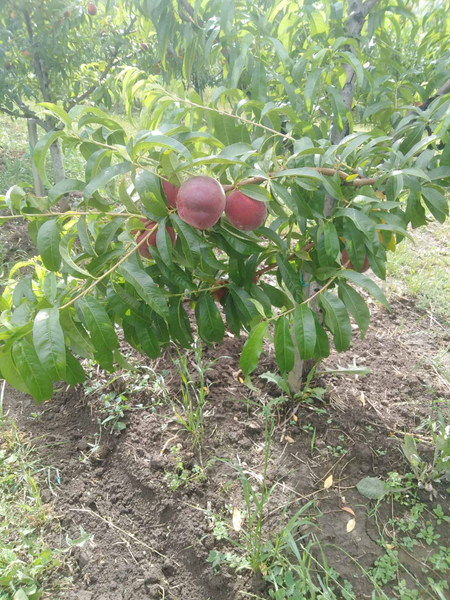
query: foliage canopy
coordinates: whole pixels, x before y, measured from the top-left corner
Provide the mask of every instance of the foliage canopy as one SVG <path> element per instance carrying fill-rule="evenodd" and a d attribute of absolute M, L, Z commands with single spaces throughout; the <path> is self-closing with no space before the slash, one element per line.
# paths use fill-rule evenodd
<path fill-rule="evenodd" d="M 347 350 L 352 338 L 351 316 L 364 336 L 370 320 L 363 289 L 387 307 L 387 301 L 376 282 L 361 272 L 366 258 L 375 276 L 386 277 L 386 254 L 408 235 L 408 227 L 424 226 L 431 217 L 442 223 L 448 215 L 446 188 L 450 181 L 450 88 L 448 3 L 427 6 L 427 14 L 419 15 L 421 4 L 370 0 L 346 3 L 274 1 L 199 1 L 194 4 L 136 0 L 135 6 L 154 28 L 166 80 L 129 66 L 116 79 L 130 118 L 140 129 L 130 136 L 117 121 L 99 108 L 79 104 L 65 111 L 61 105 L 45 105 L 65 126 L 44 136 L 34 151 L 34 161 L 45 181 L 45 153 L 57 137 L 67 152 L 78 152 L 85 160 L 85 180 L 66 180 L 49 189 L 48 197 L 38 198 L 15 185 L 3 200 L 11 216 L 26 218 L 40 256 L 14 266 L 1 300 L 0 367 L 4 379 L 42 401 L 52 396 L 51 378 L 74 385 L 85 378 L 78 358 L 91 358 L 108 370 L 125 363 L 119 351 L 118 325 L 131 345 L 154 359 L 170 341 L 189 348 L 195 336 L 189 306 L 193 311 L 199 336 L 208 344 L 222 341 L 226 325 L 234 335 L 249 332 L 240 363 L 247 376 L 257 367 L 264 338 L 273 336 L 279 371 L 289 373 L 298 361 L 318 360 L 329 355 L 329 333 L 338 352 Z M 187 224 L 167 202 L 162 186 L 164 180 L 176 185 L 198 174 L 212 176 L 229 192 L 237 187 L 249 198 L 266 203 L 270 215 L 264 225 L 253 231 L 238 231 L 224 216 L 211 229 L 199 230 Z M 60 213 L 54 208 L 60 197 L 70 192 L 78 193 L 72 212 Z M 137 251 L 156 230 L 156 244 L 148 261 Z M 168 52 L 182 57 L 182 82 L 168 64 Z M 142 228 L 142 215 L 156 223 L 136 244 L 134 232 Z M 200 74 L 218 85 L 202 93 Z M 178 237 L 173 247 L 165 225 L 173 227 Z"/>

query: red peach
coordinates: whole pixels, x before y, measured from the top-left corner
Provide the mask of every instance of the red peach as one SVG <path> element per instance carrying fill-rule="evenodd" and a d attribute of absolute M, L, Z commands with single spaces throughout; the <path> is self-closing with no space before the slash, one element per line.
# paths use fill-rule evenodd
<path fill-rule="evenodd" d="M 265 222 L 267 215 L 267 208 L 265 203 L 250 198 L 237 189 L 227 196 L 225 212 L 228 219 L 233 226 L 242 231 L 251 231 L 258 228 Z"/>
<path fill-rule="evenodd" d="M 168 181 L 164 180 L 163 179 L 162 184 L 163 190 L 169 205 L 175 208 L 177 207 L 177 197 L 179 188 Z"/>
<path fill-rule="evenodd" d="M 220 183 L 211 177 L 205 176 L 196 176 L 189 179 L 182 184 L 178 192 L 177 199 L 177 207 L 180 218 L 197 229 L 208 229 L 218 222 L 225 208 L 225 204 L 226 200 L 224 191 Z"/>
<path fill-rule="evenodd" d="M 89 14 L 89 15 L 94 16 L 97 14 L 97 7 L 95 3 L 94 2 L 90 2 L 88 5 L 87 10 Z"/>
<path fill-rule="evenodd" d="M 348 269 L 352 270 L 356 269 L 350 261 L 349 256 L 346 249 L 344 248 L 342 252 L 342 257 L 341 261 L 343 266 Z M 366 254 L 362 268 L 358 272 L 363 273 L 368 270 L 370 266 L 367 255 Z"/>
<path fill-rule="evenodd" d="M 151 252 L 149 246 L 157 247 L 156 237 L 158 228 L 157 228 L 149 235 L 147 242 L 145 242 L 140 246 L 138 250 L 141 255 L 142 256 L 148 259 L 152 259 Z M 152 230 L 155 225 L 158 225 L 154 221 L 148 220 L 146 222 L 146 227 L 144 231 L 137 236 L 136 242 L 139 243 L 148 233 L 148 231 Z M 166 229 L 172 242 L 172 247 L 175 243 L 176 239 L 176 234 L 174 230 L 171 226 L 166 226 Z"/>

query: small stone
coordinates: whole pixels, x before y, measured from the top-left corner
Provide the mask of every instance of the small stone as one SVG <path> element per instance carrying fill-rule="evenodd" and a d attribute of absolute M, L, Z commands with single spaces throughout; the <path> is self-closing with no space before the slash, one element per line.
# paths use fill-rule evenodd
<path fill-rule="evenodd" d="M 250 421 L 251 422 L 246 423 L 246 432 L 250 434 L 254 434 L 259 433 L 262 431 L 262 427 L 259 423 Z"/>

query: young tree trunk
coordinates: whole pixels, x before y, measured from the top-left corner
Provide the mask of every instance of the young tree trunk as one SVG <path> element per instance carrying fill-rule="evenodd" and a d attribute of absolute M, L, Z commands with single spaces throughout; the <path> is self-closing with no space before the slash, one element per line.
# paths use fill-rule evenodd
<path fill-rule="evenodd" d="M 27 119 L 28 133 L 30 146 L 33 152 L 38 140 L 37 133 L 37 127 L 35 119 Z M 41 179 L 38 173 L 33 161 L 32 162 L 32 166 L 34 185 L 34 189 L 36 196 L 40 197 L 44 197 L 44 187 Z"/>
<path fill-rule="evenodd" d="M 363 27 L 367 16 L 379 0 L 366 0 L 363 4 L 362 0 L 350 0 L 348 7 L 348 15 L 346 25 L 347 34 L 349 38 L 357 39 L 361 33 Z M 295 357 L 294 368 L 288 376 L 288 382 L 292 395 L 298 392 L 302 389 L 303 381 L 315 363 L 315 361 L 303 361 L 300 357 L 294 335 L 292 330 Z M 350 64 L 344 64 L 344 68 L 346 73 L 346 80 L 340 94 L 344 104 L 349 112 L 352 108 L 355 88 L 355 72 L 353 68 Z M 331 125 L 330 140 L 332 144 L 338 144 L 349 132 L 348 121 L 345 125 L 342 131 L 340 131 L 336 122 Z M 330 217 L 334 208 L 335 200 L 329 196 L 325 196 L 324 215 L 325 218 Z M 310 298 L 319 290 L 320 286 L 316 281 L 312 281 L 308 288 L 308 297 Z M 312 310 L 318 311 L 317 301 L 313 300 L 309 305 Z M 349 46 L 347 50 L 354 52 L 353 47 Z"/>
<path fill-rule="evenodd" d="M 57 139 L 50 147 L 50 150 L 53 168 L 55 183 L 59 183 L 61 181 L 65 179 L 65 171 L 63 159 L 63 155 L 61 145 Z"/>

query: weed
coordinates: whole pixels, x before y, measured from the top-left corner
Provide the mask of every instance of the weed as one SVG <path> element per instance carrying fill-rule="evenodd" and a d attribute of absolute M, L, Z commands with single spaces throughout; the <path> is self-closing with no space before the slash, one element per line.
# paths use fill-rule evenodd
<path fill-rule="evenodd" d="M 407 459 L 418 482 L 419 488 L 423 487 L 426 491 L 430 493 L 430 497 L 437 496 L 437 493 L 433 486 L 433 482 L 439 482 L 445 480 L 450 482 L 450 424 L 446 422 L 442 414 L 443 413 L 439 413 L 438 419 L 432 423 L 432 434 L 434 446 L 434 454 L 432 462 L 427 462 L 421 458 L 418 453 L 416 441 L 414 437 L 407 435 L 402 446 L 403 453 Z"/>
<path fill-rule="evenodd" d="M 58 531 L 60 527 L 47 506 L 42 503 L 37 482 L 37 473 L 44 471 L 31 445 L 17 429 L 14 425 L 7 422 L 6 417 L 2 415 L 0 421 L 0 598 L 7 600 L 11 598 L 37 600 L 46 591 L 51 592 L 53 596 L 66 582 L 58 572 L 62 562 L 62 551 L 52 548 L 47 542 L 48 534 L 51 530 Z"/>
<path fill-rule="evenodd" d="M 209 389 L 205 376 L 206 373 L 218 359 L 204 364 L 202 361 L 202 344 L 198 341 L 194 346 L 193 359 L 193 365 L 196 372 L 196 379 L 191 375 L 188 363 L 189 353 L 182 355 L 177 348 L 178 358 L 174 362 L 181 380 L 181 396 L 176 397 L 174 402 L 168 397 L 167 399 L 172 402 L 176 419 L 179 424 L 191 435 L 193 446 L 199 449 L 201 448 L 204 434 L 204 417 Z"/>
<path fill-rule="evenodd" d="M 104 402 L 100 412 L 102 416 L 99 420 L 100 425 L 103 426 L 107 425 L 111 427 L 111 431 L 121 431 L 126 428 L 126 424 L 123 420 L 126 411 L 130 409 L 127 397 L 122 394 L 117 395 L 113 390 L 110 393 L 100 395 L 100 401 Z M 104 418 L 103 415 L 107 415 Z"/>
<path fill-rule="evenodd" d="M 172 491 L 175 491 L 191 482 L 199 484 L 204 484 L 207 480 L 207 476 L 205 470 L 198 465 L 194 465 L 191 470 L 187 469 L 178 454 L 179 450 L 178 446 L 173 446 L 171 452 L 175 457 L 177 461 L 174 470 L 166 473 L 164 479 Z"/>

